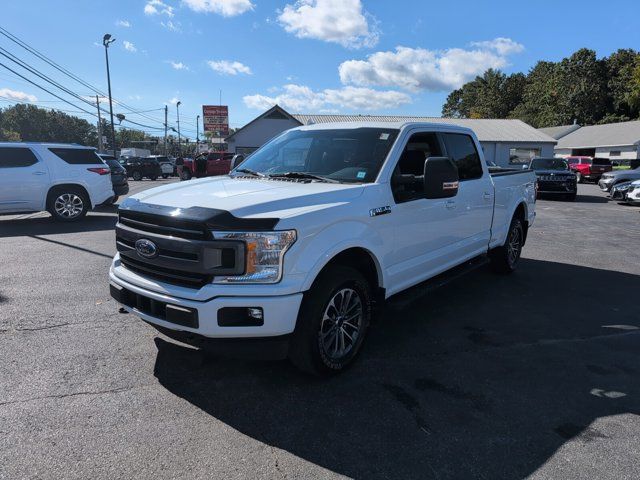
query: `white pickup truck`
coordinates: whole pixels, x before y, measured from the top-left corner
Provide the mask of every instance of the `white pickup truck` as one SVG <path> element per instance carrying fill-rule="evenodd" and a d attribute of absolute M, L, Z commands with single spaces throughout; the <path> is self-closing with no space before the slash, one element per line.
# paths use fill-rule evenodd
<path fill-rule="evenodd" d="M 444 124 L 361 122 L 304 126 L 286 131 L 255 152 L 228 175 L 166 185 L 132 196 L 121 203 L 116 231 L 117 252 L 110 269 L 110 294 L 127 309 L 173 339 L 227 353 L 257 351 L 291 359 L 300 369 L 317 374 L 337 373 L 351 363 L 361 349 L 374 309 L 391 296 L 478 258 L 488 258 L 496 271 L 507 273 L 515 269 L 535 214 L 535 174 L 528 170 L 494 170 L 490 172 L 475 134 L 469 129 Z"/>

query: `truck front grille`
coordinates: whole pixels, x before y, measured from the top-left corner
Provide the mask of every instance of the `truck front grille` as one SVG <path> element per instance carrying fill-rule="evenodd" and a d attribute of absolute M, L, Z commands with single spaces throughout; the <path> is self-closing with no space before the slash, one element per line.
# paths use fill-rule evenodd
<path fill-rule="evenodd" d="M 211 282 L 216 275 L 241 275 L 245 269 L 245 245 L 242 241 L 215 240 L 204 225 L 167 216 L 127 211 L 120 212 L 119 221 L 116 227 L 116 244 L 123 267 L 144 277 L 151 278 L 166 283 L 197 289 Z M 156 248 L 153 257 L 144 256 L 137 251 L 136 242 L 142 239 L 152 242 Z"/>

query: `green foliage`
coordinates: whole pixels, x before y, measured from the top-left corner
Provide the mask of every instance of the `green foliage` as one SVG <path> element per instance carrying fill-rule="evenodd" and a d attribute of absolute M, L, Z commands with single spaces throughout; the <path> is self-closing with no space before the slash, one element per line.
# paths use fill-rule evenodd
<path fill-rule="evenodd" d="M 536 127 L 541 127 L 570 124 L 575 120 L 584 125 L 633 119 L 640 117 L 640 53 L 632 49 L 620 50 L 603 59 L 597 59 L 595 52 L 588 49 L 582 49 L 559 62 L 540 61 L 525 75 L 520 73 L 507 76 L 502 72 L 490 69 L 480 76 L 449 94 L 442 110 L 443 116 L 458 118 L 518 118 Z"/>

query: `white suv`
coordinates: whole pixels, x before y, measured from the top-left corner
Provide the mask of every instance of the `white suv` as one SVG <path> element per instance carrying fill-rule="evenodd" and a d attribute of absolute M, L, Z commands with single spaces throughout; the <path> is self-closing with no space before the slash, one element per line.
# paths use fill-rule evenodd
<path fill-rule="evenodd" d="M 110 200 L 114 196 L 109 168 L 97 155 L 94 149 L 77 145 L 36 143 L 0 143 L 0 214 L 10 214 L 43 211 L 47 211 L 58 221 L 72 221 L 80 219 L 91 209 Z"/>

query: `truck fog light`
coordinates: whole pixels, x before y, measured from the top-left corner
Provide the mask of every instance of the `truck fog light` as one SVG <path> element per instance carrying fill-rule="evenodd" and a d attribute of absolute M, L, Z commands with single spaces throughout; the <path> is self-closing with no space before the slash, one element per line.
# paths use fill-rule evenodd
<path fill-rule="evenodd" d="M 239 327 L 262 326 L 264 325 L 264 318 L 263 309 L 260 307 L 225 307 L 218 310 L 217 319 L 219 327 Z"/>
<path fill-rule="evenodd" d="M 263 320 L 263 310 L 260 308 L 256 308 L 252 307 L 247 309 L 248 316 L 255 319 L 259 320 Z"/>

